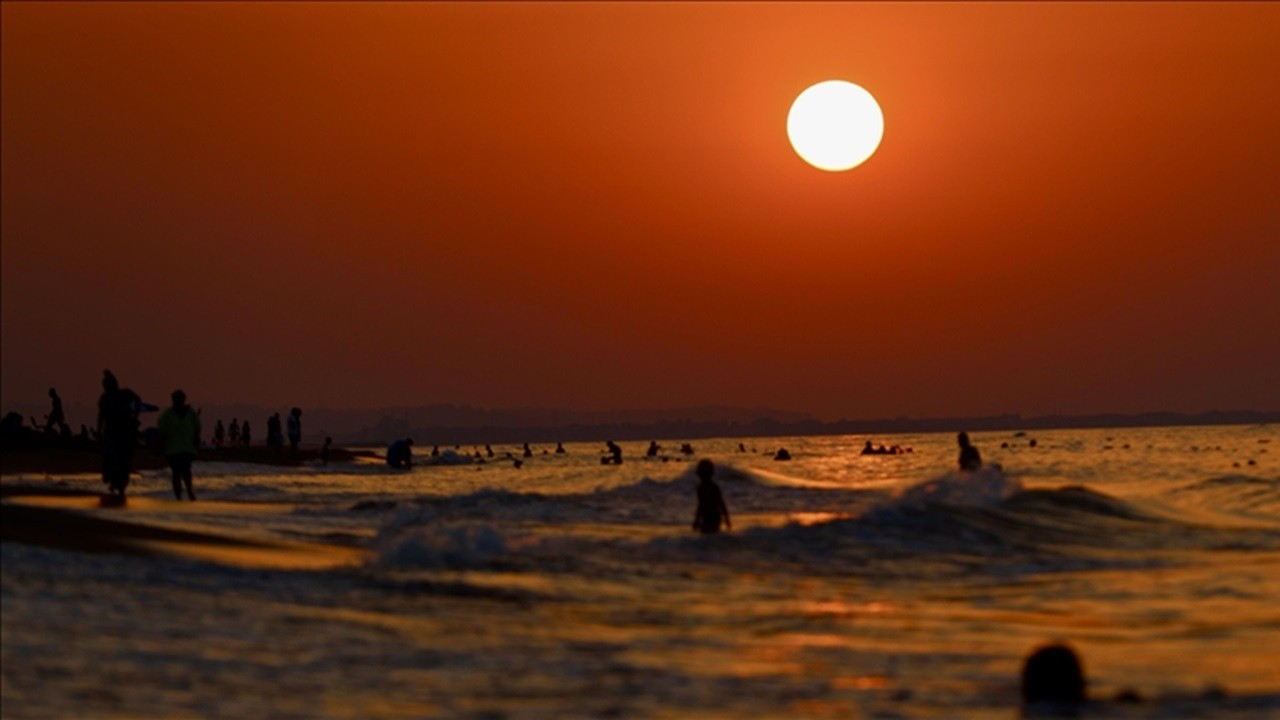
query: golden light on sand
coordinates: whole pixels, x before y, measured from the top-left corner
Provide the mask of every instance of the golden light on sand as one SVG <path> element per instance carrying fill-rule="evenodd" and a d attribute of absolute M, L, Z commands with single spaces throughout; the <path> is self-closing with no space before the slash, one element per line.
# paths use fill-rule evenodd
<path fill-rule="evenodd" d="M 865 162 L 877 149 L 883 136 L 884 120 L 880 106 L 869 92 L 857 85 L 843 80 L 828 80 L 810 86 L 798 95 L 788 112 L 787 131 L 791 144 L 799 156 L 814 167 L 831 172 L 848 170 Z"/>

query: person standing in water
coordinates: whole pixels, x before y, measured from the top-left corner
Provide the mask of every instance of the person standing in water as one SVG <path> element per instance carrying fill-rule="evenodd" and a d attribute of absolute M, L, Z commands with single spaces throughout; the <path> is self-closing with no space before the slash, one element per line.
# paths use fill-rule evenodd
<path fill-rule="evenodd" d="M 704 534 L 719 533 L 722 522 L 726 530 L 732 530 L 730 515 L 719 487 L 712 479 L 715 471 L 713 463 L 708 459 L 703 459 L 698 464 L 695 471 L 700 480 L 697 490 L 697 505 L 693 522 L 693 529 Z"/>
<path fill-rule="evenodd" d="M 186 395 L 180 388 L 171 394 L 172 406 L 162 412 L 157 421 L 161 447 L 172 472 L 172 481 L 175 498 L 181 501 L 184 484 L 189 501 L 195 501 L 192 484 L 192 466 L 200 441 L 201 426 L 199 415 L 186 402 Z"/>
<path fill-rule="evenodd" d="M 966 432 L 960 432 L 958 435 L 958 443 L 960 448 L 959 461 L 959 466 L 962 471 L 974 471 L 980 469 L 982 465 L 982 461 L 979 452 L 976 447 L 971 444 Z"/>
<path fill-rule="evenodd" d="M 139 397 L 130 390 L 120 388 L 117 378 L 107 369 L 102 376 L 103 391 L 98 403 L 97 434 L 101 438 L 103 458 L 102 469 L 103 481 L 108 487 L 110 493 L 123 497 L 130 479 L 133 454 L 137 443 L 138 427 L 138 414 L 141 402 Z"/>

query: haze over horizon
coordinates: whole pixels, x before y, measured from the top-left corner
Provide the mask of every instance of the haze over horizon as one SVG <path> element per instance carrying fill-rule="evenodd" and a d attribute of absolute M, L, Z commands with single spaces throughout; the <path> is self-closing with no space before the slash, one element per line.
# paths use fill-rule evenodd
<path fill-rule="evenodd" d="M 50 385 L 70 404 L 94 402 L 104 367 L 153 402 L 182 386 L 195 404 L 376 408 L 438 404 L 595 410 L 704 406 L 779 408 L 824 419 L 1280 409 L 1280 141 L 1280 5 L 1239 3 L 894 5 L 644 4 L 4 4 L 0 296 L 0 408 L 45 406 Z M 875 156 L 849 173 L 823 173 L 803 163 L 787 144 L 787 106 L 809 84 L 838 76 L 867 87 L 884 109 L 885 137 Z"/>

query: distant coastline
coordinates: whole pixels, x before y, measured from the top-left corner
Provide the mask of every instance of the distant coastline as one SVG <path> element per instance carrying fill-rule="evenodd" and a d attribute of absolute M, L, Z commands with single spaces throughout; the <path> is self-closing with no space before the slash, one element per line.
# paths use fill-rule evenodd
<path fill-rule="evenodd" d="M 470 445 L 489 443 L 539 443 L 603 441 L 607 440 L 630 441 L 658 439 L 696 439 L 718 437 L 736 438 L 866 434 L 875 435 L 957 431 L 997 431 L 1214 425 L 1251 425 L 1280 423 L 1280 411 L 1242 411 L 1193 413 L 1156 412 L 1132 414 L 1110 413 L 1083 415 L 1049 415 L 1025 417 L 1011 413 L 991 416 L 820 421 L 815 419 L 787 420 L 764 417 L 748 421 L 703 420 L 699 421 L 659 420 L 646 422 L 576 423 L 553 426 L 440 426 L 400 427 L 400 434 L 416 437 L 419 444 Z M 355 434 L 343 442 L 350 447 L 385 443 L 387 438 Z"/>

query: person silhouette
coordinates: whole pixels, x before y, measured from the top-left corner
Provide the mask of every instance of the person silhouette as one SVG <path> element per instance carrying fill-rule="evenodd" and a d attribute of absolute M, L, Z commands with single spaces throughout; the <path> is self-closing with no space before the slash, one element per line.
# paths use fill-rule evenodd
<path fill-rule="evenodd" d="M 528 458 L 533 457 L 533 453 L 528 443 L 523 443 L 523 457 Z"/>
<path fill-rule="evenodd" d="M 607 464 L 611 462 L 616 465 L 621 465 L 623 461 L 622 456 L 622 449 L 611 440 L 606 442 L 606 447 L 610 455 L 610 457 L 602 459 L 604 463 Z"/>
<path fill-rule="evenodd" d="M 332 444 L 332 437 L 326 436 L 320 452 L 320 458 L 322 465 L 327 466 L 329 461 L 331 444 Z"/>
<path fill-rule="evenodd" d="M 297 407 L 293 407 L 287 420 L 287 432 L 291 453 L 296 457 L 301 438 L 301 409 Z"/>
<path fill-rule="evenodd" d="M 186 404 L 185 392 L 179 389 L 171 394 L 172 406 L 163 411 L 157 421 L 160 447 L 171 469 L 173 489 L 176 499 L 181 500 L 184 484 L 189 501 L 195 501 L 192 484 L 192 466 L 200 441 L 201 424 L 199 414 Z"/>
<path fill-rule="evenodd" d="M 131 390 L 120 388 L 117 378 L 109 370 L 105 370 L 102 379 L 103 392 L 98 401 L 97 431 L 102 440 L 103 461 L 102 466 L 103 481 L 108 487 L 109 493 L 123 498 L 130 479 L 133 455 L 136 447 L 138 434 L 138 415 L 141 404 L 140 398 Z"/>
<path fill-rule="evenodd" d="M 972 445 L 966 432 L 960 432 L 957 437 L 958 443 L 960 448 L 959 461 L 959 466 L 962 471 L 974 471 L 980 469 L 982 465 L 982 461 L 978 449 Z"/>
<path fill-rule="evenodd" d="M 650 458 L 658 456 L 660 449 L 660 447 L 656 441 L 651 441 L 650 445 L 646 451 L 645 457 Z"/>
<path fill-rule="evenodd" d="M 412 454 L 413 438 L 397 439 L 388 446 L 386 460 L 388 466 L 395 469 L 408 469 L 412 468 Z"/>
<path fill-rule="evenodd" d="M 235 447 L 240 444 L 240 426 L 237 419 L 233 418 L 228 427 L 228 446 Z"/>
<path fill-rule="evenodd" d="M 563 442 L 558 442 L 555 450 L 555 454 L 562 455 L 566 454 L 566 451 L 562 443 Z"/>
<path fill-rule="evenodd" d="M 281 447 L 283 443 L 279 413 L 275 413 L 268 417 L 266 424 L 266 444 L 274 450 L 278 451 Z"/>
<path fill-rule="evenodd" d="M 719 533 L 722 522 L 726 530 L 732 530 L 730 515 L 719 487 L 712 479 L 715 471 L 714 465 L 710 459 L 702 459 L 697 465 L 695 471 L 700 480 L 697 490 L 697 504 L 692 526 L 695 531 L 705 534 Z"/>
<path fill-rule="evenodd" d="M 220 418 L 215 423 L 213 431 L 213 444 L 215 448 L 221 448 L 225 438 L 225 428 Z"/>
<path fill-rule="evenodd" d="M 49 387 L 48 394 L 51 400 L 51 409 L 47 419 L 46 427 L 51 428 L 65 424 L 65 417 L 62 400 L 57 393 L 55 388 Z"/>
<path fill-rule="evenodd" d="M 241 439 L 243 446 L 247 448 L 251 446 L 251 435 L 250 424 L 247 419 L 241 426 Z"/>
<path fill-rule="evenodd" d="M 1047 705 L 1068 712 L 1085 701 L 1086 691 L 1086 681 L 1081 662 L 1076 652 L 1065 643 L 1052 643 L 1036 649 L 1025 661 L 1022 676 L 1022 697 L 1024 705 Z"/>
<path fill-rule="evenodd" d="M 875 450 L 872 444 L 872 441 L 868 439 L 865 444 L 861 451 L 861 455 L 870 455 L 875 454 Z"/>

